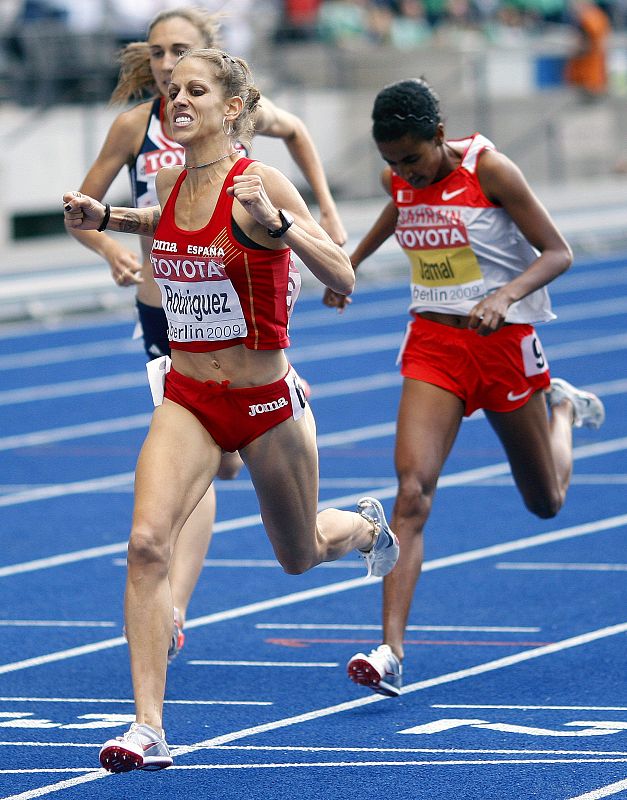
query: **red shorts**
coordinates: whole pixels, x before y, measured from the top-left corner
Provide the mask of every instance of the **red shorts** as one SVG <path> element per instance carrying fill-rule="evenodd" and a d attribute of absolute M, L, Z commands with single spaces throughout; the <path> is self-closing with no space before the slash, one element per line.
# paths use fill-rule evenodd
<path fill-rule="evenodd" d="M 467 417 L 479 408 L 497 412 L 511 411 L 525 404 L 535 391 L 549 387 L 550 381 L 548 362 L 533 326 L 526 324 L 505 325 L 497 331 L 482 337 L 474 329 L 457 328 L 416 316 L 410 324 L 400 355 L 402 375 L 407 378 L 423 381 L 450 391 L 462 400 L 465 406 L 464 413 Z"/>
<path fill-rule="evenodd" d="M 228 381 L 221 383 L 213 381 L 201 382 L 179 373 L 173 367 L 166 375 L 164 397 L 180 405 L 193 413 L 222 449 L 231 452 L 242 449 L 265 432 L 291 417 L 298 419 L 303 416 L 306 405 L 306 398 L 295 371 L 291 366 L 285 377 L 271 384 L 257 387 L 231 388 Z"/>

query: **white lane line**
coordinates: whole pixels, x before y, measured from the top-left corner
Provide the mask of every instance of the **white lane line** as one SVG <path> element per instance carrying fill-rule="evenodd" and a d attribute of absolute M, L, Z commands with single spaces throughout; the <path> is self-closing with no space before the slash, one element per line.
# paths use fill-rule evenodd
<path fill-rule="evenodd" d="M 117 626 L 117 623 L 110 621 L 79 621 L 57 620 L 0 620 L 0 627 L 75 627 L 80 628 L 93 627 L 100 628 L 105 627 L 109 628 Z"/>
<path fill-rule="evenodd" d="M 145 427 L 149 425 L 152 415 L 147 413 L 124 417 L 50 429 L 15 435 L 0 438 L 0 451 L 26 447 L 46 445 L 57 442 L 126 431 Z"/>
<path fill-rule="evenodd" d="M 0 578 L 64 565 L 93 558 L 98 558 L 126 551 L 128 543 L 124 542 L 99 547 L 89 548 L 82 550 L 43 558 L 11 565 L 0 568 Z"/>
<path fill-rule="evenodd" d="M 56 747 L 87 748 L 94 749 L 101 745 L 97 744 L 68 742 L 59 742 L 9 741 L 0 741 L 0 746 L 5 747 Z"/>
<path fill-rule="evenodd" d="M 168 772 L 181 771 L 190 772 L 201 771 L 303 769 L 318 769 L 322 768 L 333 769 L 354 768 L 425 767 L 429 766 L 437 767 L 519 765 L 532 764 L 540 765 L 557 764 L 610 764 L 627 762 L 627 758 L 560 758 L 476 759 L 466 759 L 404 760 L 295 762 L 259 762 L 247 763 L 176 765 L 169 767 Z M 68 774 L 79 773 L 84 774 L 90 767 L 74 768 L 60 768 L 0 769 L 0 775 L 9 774 L 52 774 L 59 773 Z M 3 800 L 18 800 L 18 798 L 35 797 L 39 795 L 24 793 L 20 795 L 14 795 Z M 594 797 L 608 796 L 595 794 Z"/>
<path fill-rule="evenodd" d="M 620 297 L 609 298 L 601 300 L 563 305 L 556 309 L 557 319 L 553 321 L 553 324 L 557 323 L 568 322 L 597 318 L 604 319 L 608 317 L 625 313 L 627 310 L 627 297 Z"/>
<path fill-rule="evenodd" d="M 45 348 L 4 355 L 0 362 L 0 371 L 4 371 L 71 362 L 79 360 L 101 358 L 105 357 L 114 358 L 129 353 L 143 355 L 143 349 L 138 340 L 133 340 L 129 337 L 80 344 Z"/>
<path fill-rule="evenodd" d="M 4 406 L 67 397 L 75 397 L 86 394 L 107 393 L 114 391 L 141 387 L 147 384 L 145 373 L 138 371 L 130 373 L 124 373 L 98 378 L 78 380 L 2 391 L 0 393 L 0 406 Z"/>
<path fill-rule="evenodd" d="M 569 800 L 600 800 L 602 798 L 617 794 L 627 789 L 627 779 L 626 779 L 586 793 L 578 796 L 569 798 Z"/>
<path fill-rule="evenodd" d="M 622 623 L 575 636 L 552 644 L 504 658 L 476 665 L 472 667 L 411 684 L 404 688 L 403 694 L 407 694 L 497 670 L 547 655 L 562 651 L 625 632 L 627 628 L 627 623 Z M 189 746 L 176 747 L 173 751 L 173 755 L 180 756 L 232 742 L 256 735 L 333 715 L 388 699 L 380 695 L 370 695 L 358 699 L 294 716 L 220 735 Z M 29 800 L 88 782 L 110 776 L 103 770 L 96 770 L 91 773 L 3 798 L 3 800 Z M 471 762 L 461 760 L 455 764 L 466 765 Z M 369 766 L 381 766 L 381 762 L 372 762 Z M 442 765 L 442 761 L 428 763 Z M 500 760 L 494 760 L 495 764 L 504 763 Z M 259 765 L 250 765 L 251 770 Z M 246 769 L 248 765 L 238 765 Z M 489 763 L 484 760 L 477 763 Z M 398 765 L 398 761 L 389 765 Z M 211 768 L 216 765 L 206 765 Z"/>
<path fill-rule="evenodd" d="M 31 800 L 52 793 L 67 789 L 109 776 L 109 773 L 102 769 L 100 770 L 91 772 L 78 778 L 71 778 L 52 785 L 44 786 L 14 795 L 6 796 L 0 800 Z"/>
<path fill-rule="evenodd" d="M 465 552 L 425 562 L 423 568 L 424 572 L 472 562 L 504 553 L 607 530 L 627 524 L 627 514 L 564 529 Z M 314 588 L 233 608 L 192 619 L 186 621 L 186 628 L 190 629 L 221 622 L 334 594 L 380 583 L 381 578 L 372 578 L 368 579 L 360 577 Z M 89 654 L 124 645 L 127 641 L 121 636 L 86 645 L 50 653 L 24 660 L 0 665 L 0 675 Z"/>
<path fill-rule="evenodd" d="M 623 706 L 585 706 L 539 705 L 511 705 L 479 704 L 432 704 L 432 708 L 453 709 L 480 709 L 513 710 L 529 710 L 533 711 L 537 710 L 598 711 L 615 711 L 620 712 L 627 711 L 627 707 Z"/>
<path fill-rule="evenodd" d="M 223 745 L 214 749 L 219 750 L 305 752 L 390 753 L 445 754 L 508 755 L 554 755 L 597 756 L 627 756 L 627 751 L 572 750 L 556 749 L 543 750 L 539 749 L 498 749 L 456 748 L 414 748 L 396 747 L 392 748 L 376 747 L 344 747 L 314 746 L 299 746 L 245 745 Z"/>
<path fill-rule="evenodd" d="M 147 385 L 144 370 L 130 373 L 122 373 L 109 376 L 51 384 L 46 384 L 17 389 L 7 390 L 0 392 L 0 406 L 74 396 L 134 388 Z M 336 358 L 340 358 L 399 349 L 402 339 L 402 331 L 395 333 L 345 340 L 335 341 L 330 349 L 328 343 L 294 348 L 290 352 L 290 360 L 299 368 L 301 364 Z M 609 353 L 627 348 L 627 334 L 619 334 L 611 336 L 594 338 L 545 347 L 548 358 L 551 363 L 561 359 L 574 358 L 594 354 Z"/>
<path fill-rule="evenodd" d="M 10 506 L 71 495 L 105 491 L 126 486 L 134 481 L 134 471 L 82 481 L 71 482 L 66 484 L 57 484 L 30 489 L 0 497 L 0 507 Z"/>
<path fill-rule="evenodd" d="M 607 572 L 616 571 L 623 572 L 627 571 L 627 564 L 579 563 L 524 562 L 503 562 L 495 565 L 495 568 L 503 570 L 551 571 L 596 571 Z"/>
<path fill-rule="evenodd" d="M 7 702 L 14 703 L 18 702 L 57 703 L 66 704 L 70 703 L 85 704 L 106 704 L 110 705 L 121 704 L 134 704 L 135 701 L 131 698 L 100 698 L 28 697 L 0 697 L 0 702 Z M 274 704 L 268 701 L 201 700 L 176 700 L 166 699 L 163 703 L 174 705 L 220 705 L 269 706 Z"/>
<path fill-rule="evenodd" d="M 336 668 L 340 665 L 336 662 L 288 662 L 266 661 L 246 661 L 236 660 L 232 661 L 220 660 L 188 660 L 187 664 L 202 666 L 232 666 L 255 667 L 274 667 L 307 668 Z"/>
<path fill-rule="evenodd" d="M 398 747 L 391 748 L 377 747 L 342 747 L 320 746 L 302 746 L 242 745 L 225 745 L 212 748 L 216 751 L 266 751 L 326 753 L 377 753 L 400 754 L 408 753 L 430 755 L 464 755 L 468 754 L 477 755 L 525 755 L 576 756 L 591 757 L 595 756 L 610 757 L 627 757 L 627 751 L 579 750 L 552 749 L 548 750 L 532 749 L 495 749 L 461 748 L 420 748 Z M 0 746 L 17 747 L 69 747 L 95 749 L 101 746 L 100 742 L 94 743 L 23 741 L 13 741 L 0 741 Z"/>
<path fill-rule="evenodd" d="M 453 632 L 499 632 L 519 633 L 540 632 L 542 628 L 536 627 L 465 626 L 408 625 L 405 630 L 410 631 Z M 369 630 L 383 630 L 381 625 L 322 624 L 316 623 L 286 623 L 282 624 L 266 623 L 258 623 L 254 627 L 258 629 L 281 630 L 350 630 L 354 631 Z"/>
<path fill-rule="evenodd" d="M 582 486 L 602 486 L 607 487 L 627 485 L 627 474 L 587 474 L 579 473 L 572 476 L 570 483 L 571 486 L 577 485 Z M 476 488 L 487 487 L 493 487 L 514 486 L 513 478 L 510 476 L 505 476 L 486 479 L 474 485 Z M 233 491 L 237 489 L 230 482 L 227 486 L 227 490 Z M 244 487 L 239 487 L 240 491 Z"/>

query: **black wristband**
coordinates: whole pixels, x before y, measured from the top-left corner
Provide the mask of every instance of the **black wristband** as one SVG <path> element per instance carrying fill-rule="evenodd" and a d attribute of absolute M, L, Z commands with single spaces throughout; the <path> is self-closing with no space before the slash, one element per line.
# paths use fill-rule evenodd
<path fill-rule="evenodd" d="M 100 225 L 97 229 L 98 232 L 102 232 L 106 229 L 110 219 L 111 207 L 109 203 L 105 203 L 105 210 L 103 219 Z"/>

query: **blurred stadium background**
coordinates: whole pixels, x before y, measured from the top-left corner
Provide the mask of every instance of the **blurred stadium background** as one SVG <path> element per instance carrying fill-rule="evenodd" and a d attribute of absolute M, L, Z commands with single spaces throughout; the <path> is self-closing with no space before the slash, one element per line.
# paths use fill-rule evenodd
<path fill-rule="evenodd" d="M 228 50 L 248 58 L 261 91 L 305 120 L 318 147 L 352 242 L 368 227 L 384 202 L 378 180 L 382 164 L 371 141 L 369 116 L 374 96 L 383 85 L 407 77 L 425 76 L 440 94 L 450 138 L 481 130 L 518 163 L 575 248 L 592 256 L 627 247 L 627 0 L 606 0 L 601 6 L 612 26 L 606 47 L 607 89 L 596 97 L 585 95 L 564 81 L 564 65 L 577 46 L 578 30 L 572 0 L 216 0 L 188 3 L 223 13 L 223 42 Z M 0 0 L 0 322 L 53 316 L 79 310 L 131 308 L 133 292 L 115 288 L 102 261 L 68 238 L 63 230 L 60 196 L 66 190 L 76 188 L 96 155 L 111 122 L 120 109 L 107 105 L 117 77 L 117 52 L 126 42 L 144 38 L 147 21 L 159 10 L 185 3 L 144 0 Z M 258 138 L 253 154 L 281 168 L 308 194 L 298 173 L 280 143 Z M 128 180 L 122 174 L 108 196 L 114 204 L 129 204 Z"/>

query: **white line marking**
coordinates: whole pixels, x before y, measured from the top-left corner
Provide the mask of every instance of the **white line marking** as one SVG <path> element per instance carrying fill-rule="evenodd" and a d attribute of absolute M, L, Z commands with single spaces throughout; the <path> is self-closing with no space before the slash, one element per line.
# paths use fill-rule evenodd
<path fill-rule="evenodd" d="M 130 373 L 124 373 L 98 378 L 72 381 L 0 391 L 0 406 L 54 399 L 65 397 L 74 397 L 86 394 L 101 393 L 134 388 L 147 385 L 147 381 L 144 373 L 138 371 Z"/>
<path fill-rule="evenodd" d="M 482 755 L 523 755 L 580 756 L 627 757 L 627 751 L 583 750 L 575 750 L 553 749 L 546 750 L 536 749 L 489 749 L 467 748 L 421 748 L 399 747 L 390 748 L 378 747 L 341 747 L 319 746 L 302 746 L 242 745 L 225 745 L 212 748 L 217 751 L 268 751 L 326 753 L 385 753 L 398 754 L 407 753 L 431 755 L 463 755 L 467 754 Z M 101 747 L 100 742 L 94 743 L 23 741 L 0 741 L 0 746 L 17 747 L 66 747 L 95 749 Z"/>
<path fill-rule="evenodd" d="M 544 571 L 548 570 L 567 571 L 627 571 L 627 564 L 614 564 L 570 563 L 514 562 L 503 562 L 495 565 L 496 569 L 509 570 Z"/>
<path fill-rule="evenodd" d="M 500 705 L 478 704 L 432 704 L 432 708 L 453 709 L 481 709 L 514 710 L 557 710 L 580 711 L 627 711 L 627 707 L 621 706 L 563 706 L 557 705 L 553 706 L 549 705 L 545 706 L 539 705 Z"/>
<path fill-rule="evenodd" d="M 9 741 L 0 741 L 0 746 L 5 747 L 9 746 L 20 747 L 61 747 L 84 748 L 95 748 L 101 746 L 98 744 L 67 742 L 41 742 Z"/>
<path fill-rule="evenodd" d="M 39 774 L 43 773 L 50 774 L 60 773 L 67 774 L 78 773 L 83 774 L 91 771 L 92 768 L 88 767 L 78 768 L 54 768 L 49 768 L 12 769 L 0 769 L 0 775 L 21 774 Z"/>
<path fill-rule="evenodd" d="M 432 754 L 471 754 L 494 755 L 564 755 L 587 756 L 627 756 L 627 751 L 572 750 L 556 749 L 545 750 L 533 749 L 492 749 L 450 748 L 410 748 L 400 747 L 388 748 L 364 747 L 295 746 L 248 745 L 223 745 L 214 749 L 219 750 L 235 750 L 301 752 L 313 752 L 380 753 L 409 753 Z"/>
<path fill-rule="evenodd" d="M 301 769 L 375 767 L 447 766 L 487 766 L 537 764 L 584 764 L 591 763 L 598 764 L 625 763 L 627 759 L 621 758 L 571 758 L 567 759 L 551 758 L 521 758 L 519 759 L 497 759 L 415 760 L 326 762 L 261 762 L 247 763 L 176 765 L 170 767 L 168 771 L 210 771 L 272 769 Z M 0 770 L 0 774 L 19 774 L 62 773 L 66 774 L 85 773 L 90 767 L 81 768 L 41 768 Z M 4 800 L 17 800 L 17 798 L 38 796 L 24 793 L 23 795 L 14 795 Z"/>
<path fill-rule="evenodd" d="M 124 542 L 100 547 L 90 548 L 79 551 L 72 552 L 7 566 L 0 568 L 0 578 L 64 565 L 93 558 L 97 558 L 126 551 L 128 543 Z"/>
<path fill-rule="evenodd" d="M 120 698 L 80 698 L 28 697 L 0 697 L 0 702 L 26 702 L 49 703 L 58 703 L 65 704 L 69 703 L 88 704 L 134 704 L 135 701 L 131 698 L 126 699 Z M 199 700 L 170 700 L 166 699 L 163 703 L 174 705 L 226 705 L 269 706 L 274 703 L 267 701 Z"/>
<path fill-rule="evenodd" d="M 45 348 L 4 355 L 0 365 L 0 371 L 6 371 L 16 369 L 22 369 L 59 363 L 67 363 L 75 361 L 106 357 L 111 358 L 130 353 L 139 355 L 144 353 L 140 342 L 127 337 L 72 345 Z"/>
<path fill-rule="evenodd" d="M 245 661 L 205 660 L 192 660 L 185 662 L 192 665 L 207 666 L 234 666 L 257 667 L 279 667 L 302 668 L 336 668 L 340 665 L 336 662 L 296 662 L 256 661 Z"/>
<path fill-rule="evenodd" d="M 14 505 L 65 496 L 73 494 L 80 494 L 103 491 L 126 485 L 134 481 L 134 471 L 87 480 L 47 486 L 7 495 L 0 498 L 0 507 Z"/>
<path fill-rule="evenodd" d="M 152 415 L 147 413 L 108 420 L 103 420 L 63 427 L 4 437 L 0 438 L 0 451 L 26 447 L 45 445 L 57 442 L 126 431 L 146 427 L 150 424 Z"/>
<path fill-rule="evenodd" d="M 111 774 L 102 769 L 77 778 L 72 778 L 59 782 L 55 784 L 41 787 L 14 795 L 8 796 L 0 800 L 33 800 L 38 797 L 42 796 L 96 780 L 104 778 Z"/>
<path fill-rule="evenodd" d="M 411 684 L 403 689 L 405 694 L 453 682 L 527 661 L 621 633 L 627 630 L 627 622 L 576 636 L 552 644 L 504 658 L 488 662 L 469 668 Z M 193 745 L 177 747 L 172 754 L 178 756 L 210 748 L 250 736 L 321 718 L 388 699 L 380 695 L 371 695 L 355 700 L 232 732 L 211 738 Z M 109 776 L 103 769 L 89 774 L 6 797 L 2 800 L 29 800 L 87 782 Z"/>
<path fill-rule="evenodd" d="M 259 623 L 254 626 L 258 629 L 283 630 L 349 630 L 353 631 L 370 630 L 382 630 L 382 625 L 361 625 L 314 623 L 308 624 L 300 623 L 286 623 L 282 624 L 268 623 Z M 517 627 L 483 626 L 444 626 L 422 625 L 407 625 L 406 631 L 465 632 L 521 632 L 525 633 L 542 631 L 540 627 Z"/>
<path fill-rule="evenodd" d="M 570 798 L 569 800 L 599 800 L 602 798 L 617 794 L 627 789 L 627 779 L 620 781 L 578 796 Z"/>
<path fill-rule="evenodd" d="M 0 620 L 0 627 L 76 627 L 80 628 L 87 627 L 108 627 L 106 628 L 116 627 L 117 623 L 110 621 L 79 621 L 57 620 Z"/>

